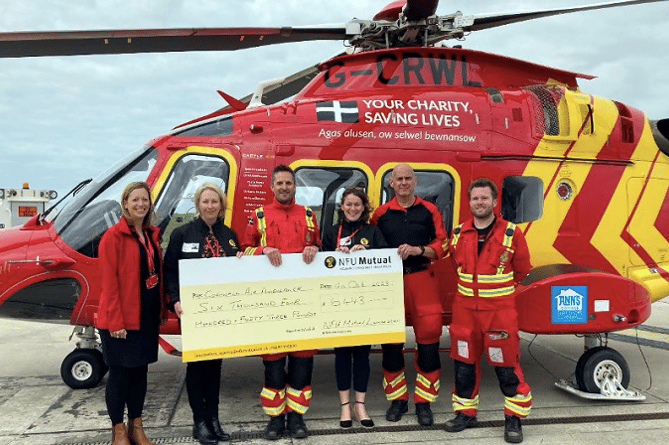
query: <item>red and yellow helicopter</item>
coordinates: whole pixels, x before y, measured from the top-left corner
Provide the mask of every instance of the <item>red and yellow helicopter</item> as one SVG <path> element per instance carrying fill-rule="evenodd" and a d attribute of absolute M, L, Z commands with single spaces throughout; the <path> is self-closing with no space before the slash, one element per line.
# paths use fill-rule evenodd
<path fill-rule="evenodd" d="M 240 100 L 219 91 L 229 106 L 176 127 L 171 133 L 153 139 L 131 157 L 95 180 L 83 181 L 52 208 L 17 227 L 0 231 L 0 317 L 71 323 L 79 339 L 76 349 L 64 359 L 61 370 L 66 384 L 79 389 L 96 385 L 106 372 L 94 326 L 100 287 L 97 259 L 98 239 L 120 217 L 119 192 L 132 179 L 150 183 L 165 243 L 173 229 L 193 215 L 191 195 L 204 180 L 219 183 L 227 192 L 226 223 L 242 234 L 251 211 L 270 200 L 269 173 L 279 162 L 291 165 L 297 173 L 298 201 L 315 209 L 322 227 L 332 224 L 340 192 L 349 185 L 365 186 L 374 206 L 393 198 L 387 179 L 396 162 L 411 163 L 418 177 L 417 193 L 438 205 L 448 230 L 468 216 L 467 183 L 483 175 L 495 181 L 502 192 L 498 212 L 524 229 L 535 267 L 517 295 L 521 330 L 538 334 L 584 334 L 595 340 L 576 365 L 577 391 L 615 398 L 628 396 L 629 370 L 622 355 L 605 345 L 606 333 L 637 326 L 649 317 L 652 302 L 669 295 L 669 119 L 651 121 L 640 111 L 621 102 L 581 92 L 577 81 L 593 77 L 494 54 L 443 44 L 473 32 L 547 16 L 665 0 L 625 1 L 521 13 L 473 15 L 436 15 L 438 0 L 391 2 L 370 20 L 352 20 L 344 26 L 282 28 L 166 29 L 0 33 L 0 58 L 232 50 L 311 40 L 339 40 L 349 42 L 347 52 L 287 77 L 260 84 L 254 93 Z M 443 285 L 444 324 L 448 324 L 455 281 L 449 260 L 434 265 Z M 180 332 L 175 318 L 162 327 L 164 335 Z"/>

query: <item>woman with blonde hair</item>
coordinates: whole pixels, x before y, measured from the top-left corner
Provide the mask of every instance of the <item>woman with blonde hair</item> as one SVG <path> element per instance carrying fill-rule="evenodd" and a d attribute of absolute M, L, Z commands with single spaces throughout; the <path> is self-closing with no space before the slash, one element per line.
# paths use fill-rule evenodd
<path fill-rule="evenodd" d="M 225 194 L 221 188 L 211 183 L 204 183 L 196 191 L 193 198 L 197 214 L 193 220 L 173 231 L 165 254 L 165 275 L 166 289 L 175 312 L 180 319 L 183 313 L 180 303 L 178 263 L 180 259 L 193 258 L 207 258 L 225 256 L 235 256 L 239 249 L 236 234 L 223 223 L 226 206 Z M 203 445 L 215 445 L 218 440 L 230 440 L 230 436 L 221 427 L 218 415 L 218 410 L 222 359 L 188 362 L 186 380 L 188 397 L 194 420 L 193 435 Z"/>
<path fill-rule="evenodd" d="M 159 326 L 166 317 L 166 303 L 163 284 L 159 228 L 150 225 L 154 211 L 149 186 L 144 182 L 132 182 L 125 187 L 121 197 L 122 216 L 118 222 L 104 233 L 99 246 L 99 260 L 102 279 L 102 289 L 96 322 L 102 342 L 104 359 L 109 367 L 109 374 L 106 387 L 106 404 L 113 427 L 112 445 L 155 445 L 144 433 L 142 415 L 147 388 L 148 364 L 157 362 Z M 127 429 L 123 422 L 126 406 L 128 411 L 128 424 Z"/>

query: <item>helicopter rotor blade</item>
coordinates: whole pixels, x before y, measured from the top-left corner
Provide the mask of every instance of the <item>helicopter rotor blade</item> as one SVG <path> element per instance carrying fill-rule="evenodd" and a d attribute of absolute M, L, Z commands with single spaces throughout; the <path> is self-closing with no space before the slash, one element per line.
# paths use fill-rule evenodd
<path fill-rule="evenodd" d="M 456 27 L 460 27 L 465 32 L 482 30 L 525 21 L 540 18 L 569 13 L 633 5 L 656 2 L 665 0 L 628 0 L 624 1 L 620 1 L 601 3 L 577 7 L 562 8 L 521 13 L 497 14 L 485 14 L 466 16 L 461 17 L 459 25 L 456 21 Z"/>
<path fill-rule="evenodd" d="M 157 29 L 83 31 L 29 32 L 20 32 L 0 33 L 0 58 L 87 55 L 206 51 L 230 51 L 276 44 L 321 40 L 343 40 L 347 38 L 347 32 L 345 27 L 326 25 L 314 27 L 248 28 L 203 28 Z"/>

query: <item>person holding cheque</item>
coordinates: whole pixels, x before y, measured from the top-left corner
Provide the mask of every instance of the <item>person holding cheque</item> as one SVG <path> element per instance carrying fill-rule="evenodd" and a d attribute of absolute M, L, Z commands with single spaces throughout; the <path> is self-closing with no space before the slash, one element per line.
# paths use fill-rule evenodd
<path fill-rule="evenodd" d="M 323 230 L 323 251 L 339 251 L 348 253 L 358 250 L 387 247 L 386 241 L 378 227 L 368 223 L 371 212 L 371 207 L 366 193 L 360 188 L 351 187 L 344 189 L 337 213 L 338 217 L 338 223 Z M 340 347 L 335 348 L 335 371 L 341 406 L 340 427 L 349 429 L 352 425 L 352 411 L 350 403 L 350 391 L 352 378 L 355 397 L 353 411 L 354 415 L 364 427 L 373 428 L 374 423 L 367 413 L 365 406 L 365 397 L 370 375 L 370 369 L 369 356 L 371 345 L 362 345 L 358 346 Z"/>
<path fill-rule="evenodd" d="M 158 361 L 158 344 L 159 326 L 166 318 L 167 312 L 163 284 L 159 228 L 150 225 L 154 212 L 149 186 L 143 182 L 132 182 L 126 186 L 121 196 L 122 218 L 104 233 L 99 244 L 99 262 L 102 279 L 101 292 L 96 321 L 103 347 L 104 360 L 110 369 L 105 392 L 108 414 L 113 425 L 112 445 L 155 445 L 144 433 L 142 415 L 147 389 L 148 364 Z M 128 410 L 128 425 L 127 429 L 123 422 L 126 405 Z"/>
<path fill-rule="evenodd" d="M 224 192 L 216 184 L 204 183 L 194 193 L 194 202 L 197 213 L 195 218 L 172 232 L 165 256 L 165 287 L 177 316 L 181 318 L 183 311 L 181 307 L 179 291 L 179 259 L 235 256 L 239 250 L 237 238 L 234 232 L 223 223 L 226 202 Z M 221 427 L 218 415 L 220 380 L 222 359 L 191 362 L 187 364 L 186 382 L 188 397 L 194 420 L 193 435 L 202 445 L 215 445 L 218 440 L 230 440 L 230 436 Z"/>
<path fill-rule="evenodd" d="M 315 214 L 310 208 L 295 204 L 296 183 L 294 170 L 283 164 L 279 164 L 273 170 L 271 176 L 271 189 L 275 196 L 272 203 L 258 208 L 254 211 L 246 230 L 243 245 L 245 255 L 266 255 L 273 266 L 281 266 L 281 253 L 301 253 L 303 261 L 307 264 L 311 263 L 319 249 L 320 237 Z M 276 440 L 282 437 L 286 427 L 293 438 L 306 438 L 309 434 L 302 415 L 308 410 L 312 393 L 311 386 L 313 367 L 313 360 L 316 350 L 299 351 L 267 354 L 262 355 L 265 374 L 265 381 L 260 396 L 263 409 L 270 418 L 264 432 L 264 437 L 269 440 Z M 288 366 L 286 371 L 286 360 L 288 356 Z"/>

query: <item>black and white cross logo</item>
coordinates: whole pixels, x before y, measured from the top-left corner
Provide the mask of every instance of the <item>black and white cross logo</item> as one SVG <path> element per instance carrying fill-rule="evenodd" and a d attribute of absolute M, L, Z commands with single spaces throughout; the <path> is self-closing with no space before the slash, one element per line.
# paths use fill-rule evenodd
<path fill-rule="evenodd" d="M 355 123 L 359 121 L 359 115 L 357 102 L 353 100 L 349 101 L 331 101 L 317 102 L 316 105 L 317 121 L 333 121 L 347 123 Z"/>

